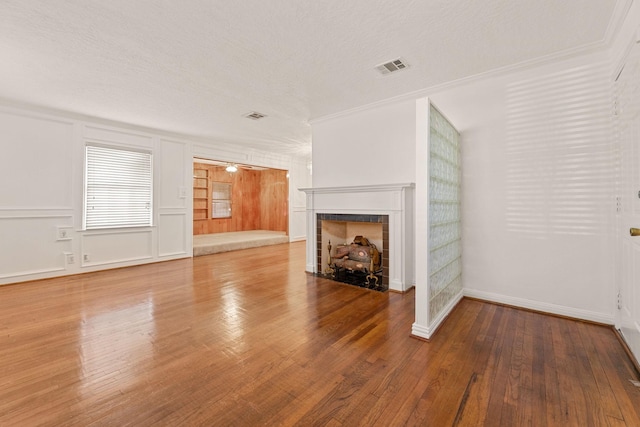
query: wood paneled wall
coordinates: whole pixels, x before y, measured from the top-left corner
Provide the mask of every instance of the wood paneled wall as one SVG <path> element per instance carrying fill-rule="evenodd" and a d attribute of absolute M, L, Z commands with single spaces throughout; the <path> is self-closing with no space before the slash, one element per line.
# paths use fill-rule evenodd
<path fill-rule="evenodd" d="M 270 169 L 268 170 L 260 171 L 260 216 L 263 224 L 268 224 L 268 230 L 281 231 L 288 231 L 288 185 L 287 172 L 282 170 Z"/>
<path fill-rule="evenodd" d="M 231 218 L 207 219 L 194 219 L 193 230 L 194 234 L 209 234 L 223 232 L 258 230 L 267 230 L 288 232 L 288 185 L 287 172 L 283 170 L 270 169 L 264 170 L 252 170 L 240 169 L 234 173 L 226 172 L 225 167 L 198 163 L 194 163 L 194 177 L 197 170 L 208 170 L 209 188 L 207 192 L 211 193 L 211 182 L 227 182 L 232 184 L 232 213 Z M 194 208 L 198 201 L 194 199 Z M 194 187 L 194 197 L 196 192 Z"/>

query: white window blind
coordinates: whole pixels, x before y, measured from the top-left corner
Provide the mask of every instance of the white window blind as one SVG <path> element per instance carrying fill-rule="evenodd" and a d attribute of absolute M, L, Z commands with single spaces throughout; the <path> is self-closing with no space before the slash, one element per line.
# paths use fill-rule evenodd
<path fill-rule="evenodd" d="M 216 182 L 212 182 L 212 218 L 227 218 L 231 217 L 231 183 Z"/>
<path fill-rule="evenodd" d="M 152 226 L 152 155 L 148 152 L 109 148 L 95 145 L 86 145 L 86 156 L 84 229 L 93 229 L 141 226 Z"/>

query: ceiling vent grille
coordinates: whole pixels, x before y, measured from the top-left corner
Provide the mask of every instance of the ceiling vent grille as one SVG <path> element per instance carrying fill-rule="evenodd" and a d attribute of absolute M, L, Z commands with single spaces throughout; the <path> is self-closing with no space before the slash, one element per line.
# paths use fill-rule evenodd
<path fill-rule="evenodd" d="M 381 74 L 385 75 L 402 70 L 408 68 L 408 64 L 401 59 L 399 57 L 398 59 L 387 62 L 379 65 L 375 67 Z"/>
<path fill-rule="evenodd" d="M 267 115 L 257 112 L 254 111 L 249 113 L 244 116 L 245 117 L 249 119 L 256 120 L 262 119 L 263 118 Z"/>

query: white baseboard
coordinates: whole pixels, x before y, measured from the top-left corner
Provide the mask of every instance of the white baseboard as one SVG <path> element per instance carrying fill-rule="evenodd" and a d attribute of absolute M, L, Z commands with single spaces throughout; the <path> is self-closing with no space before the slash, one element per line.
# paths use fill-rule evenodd
<path fill-rule="evenodd" d="M 306 241 L 306 235 L 302 235 L 300 236 L 291 236 L 289 240 L 290 242 L 305 241 Z"/>
<path fill-rule="evenodd" d="M 464 295 L 469 297 L 533 310 L 577 319 L 612 325 L 614 324 L 614 315 L 605 313 L 596 312 L 559 305 L 520 298 L 471 289 L 465 288 Z"/>
<path fill-rule="evenodd" d="M 414 336 L 422 338 L 429 339 L 431 335 L 431 333 L 428 327 L 425 327 L 416 323 L 415 322 L 412 326 L 411 334 Z"/>
<path fill-rule="evenodd" d="M 463 291 L 461 291 L 453 298 L 434 320 L 430 325 L 426 327 L 422 325 L 415 323 L 412 326 L 412 335 L 426 339 L 430 339 L 431 337 L 441 325 L 455 306 L 459 303 L 463 296 Z"/>

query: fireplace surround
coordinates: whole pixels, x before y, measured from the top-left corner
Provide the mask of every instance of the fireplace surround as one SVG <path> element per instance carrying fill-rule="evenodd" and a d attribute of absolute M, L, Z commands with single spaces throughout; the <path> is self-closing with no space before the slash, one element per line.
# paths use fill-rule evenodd
<path fill-rule="evenodd" d="M 321 233 L 323 221 L 369 222 L 382 224 L 383 244 L 383 283 L 389 290 L 403 292 L 414 286 L 414 234 L 413 213 L 414 183 L 404 184 L 304 188 L 299 190 L 306 192 L 307 231 L 306 252 L 306 271 L 313 273 L 322 273 L 325 267 L 322 261 L 323 251 L 327 253 L 327 248 L 323 246 Z"/>

